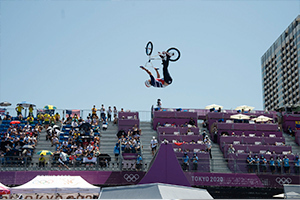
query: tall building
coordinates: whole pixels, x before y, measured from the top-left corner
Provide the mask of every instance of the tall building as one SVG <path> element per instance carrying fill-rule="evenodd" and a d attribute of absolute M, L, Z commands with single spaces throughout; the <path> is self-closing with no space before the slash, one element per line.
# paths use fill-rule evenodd
<path fill-rule="evenodd" d="M 263 93 L 263 97 L 264 109 L 269 110 L 273 110 L 276 108 L 284 106 L 293 104 L 300 103 L 300 97 L 299 93 L 300 83 L 300 38 L 300 14 L 279 37 L 264 54 L 261 58 L 262 79 Z"/>

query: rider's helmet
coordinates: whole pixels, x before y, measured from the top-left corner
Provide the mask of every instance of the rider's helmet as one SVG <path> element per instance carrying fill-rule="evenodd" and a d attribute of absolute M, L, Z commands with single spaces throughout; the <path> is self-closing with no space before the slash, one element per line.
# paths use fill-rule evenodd
<path fill-rule="evenodd" d="M 149 81 L 150 80 L 146 80 L 145 82 L 145 86 L 149 88 L 150 86 L 151 88 L 151 85 Z"/>

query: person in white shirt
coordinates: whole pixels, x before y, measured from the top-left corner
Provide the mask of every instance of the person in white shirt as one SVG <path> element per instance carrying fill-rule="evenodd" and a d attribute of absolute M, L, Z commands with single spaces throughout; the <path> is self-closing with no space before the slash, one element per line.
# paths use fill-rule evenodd
<path fill-rule="evenodd" d="M 60 156 L 58 160 L 59 162 L 60 163 L 65 167 L 68 169 L 70 168 L 64 163 L 67 161 L 67 154 L 63 152 L 62 148 L 60 151 Z M 60 165 L 59 166 L 60 168 Z"/>
<path fill-rule="evenodd" d="M 157 145 L 158 143 L 154 135 L 153 138 L 150 143 L 150 146 L 152 151 L 152 155 L 154 156 L 156 152 Z"/>
<path fill-rule="evenodd" d="M 111 121 L 112 112 L 113 112 L 111 108 L 111 107 L 110 105 L 107 111 L 107 120 L 110 121 Z"/>

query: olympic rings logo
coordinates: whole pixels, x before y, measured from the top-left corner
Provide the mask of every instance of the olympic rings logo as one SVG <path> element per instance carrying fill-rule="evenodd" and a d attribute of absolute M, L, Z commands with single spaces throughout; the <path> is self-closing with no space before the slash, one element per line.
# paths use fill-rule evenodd
<path fill-rule="evenodd" d="M 277 177 L 276 180 L 277 183 L 281 185 L 286 184 L 290 184 L 292 182 L 291 178 L 279 177 Z"/>
<path fill-rule="evenodd" d="M 137 174 L 126 174 L 123 176 L 126 181 L 129 182 L 136 182 L 139 178 L 140 176 Z"/>

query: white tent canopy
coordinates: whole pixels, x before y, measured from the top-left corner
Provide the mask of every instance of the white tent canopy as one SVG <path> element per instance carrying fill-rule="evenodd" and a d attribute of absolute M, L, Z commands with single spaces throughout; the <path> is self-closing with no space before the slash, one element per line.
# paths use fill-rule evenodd
<path fill-rule="evenodd" d="M 183 186 L 174 185 L 158 183 L 153 183 L 149 184 L 144 184 L 128 186 L 111 187 L 103 188 L 100 194 L 99 199 L 213 199 L 211 195 L 209 194 L 207 190 Z"/>
<path fill-rule="evenodd" d="M 36 176 L 35 178 L 21 186 L 13 187 L 10 189 L 11 193 L 19 194 L 34 193 L 98 193 L 100 192 L 100 188 L 92 185 L 93 184 L 90 184 L 81 177 L 79 176 Z"/>

